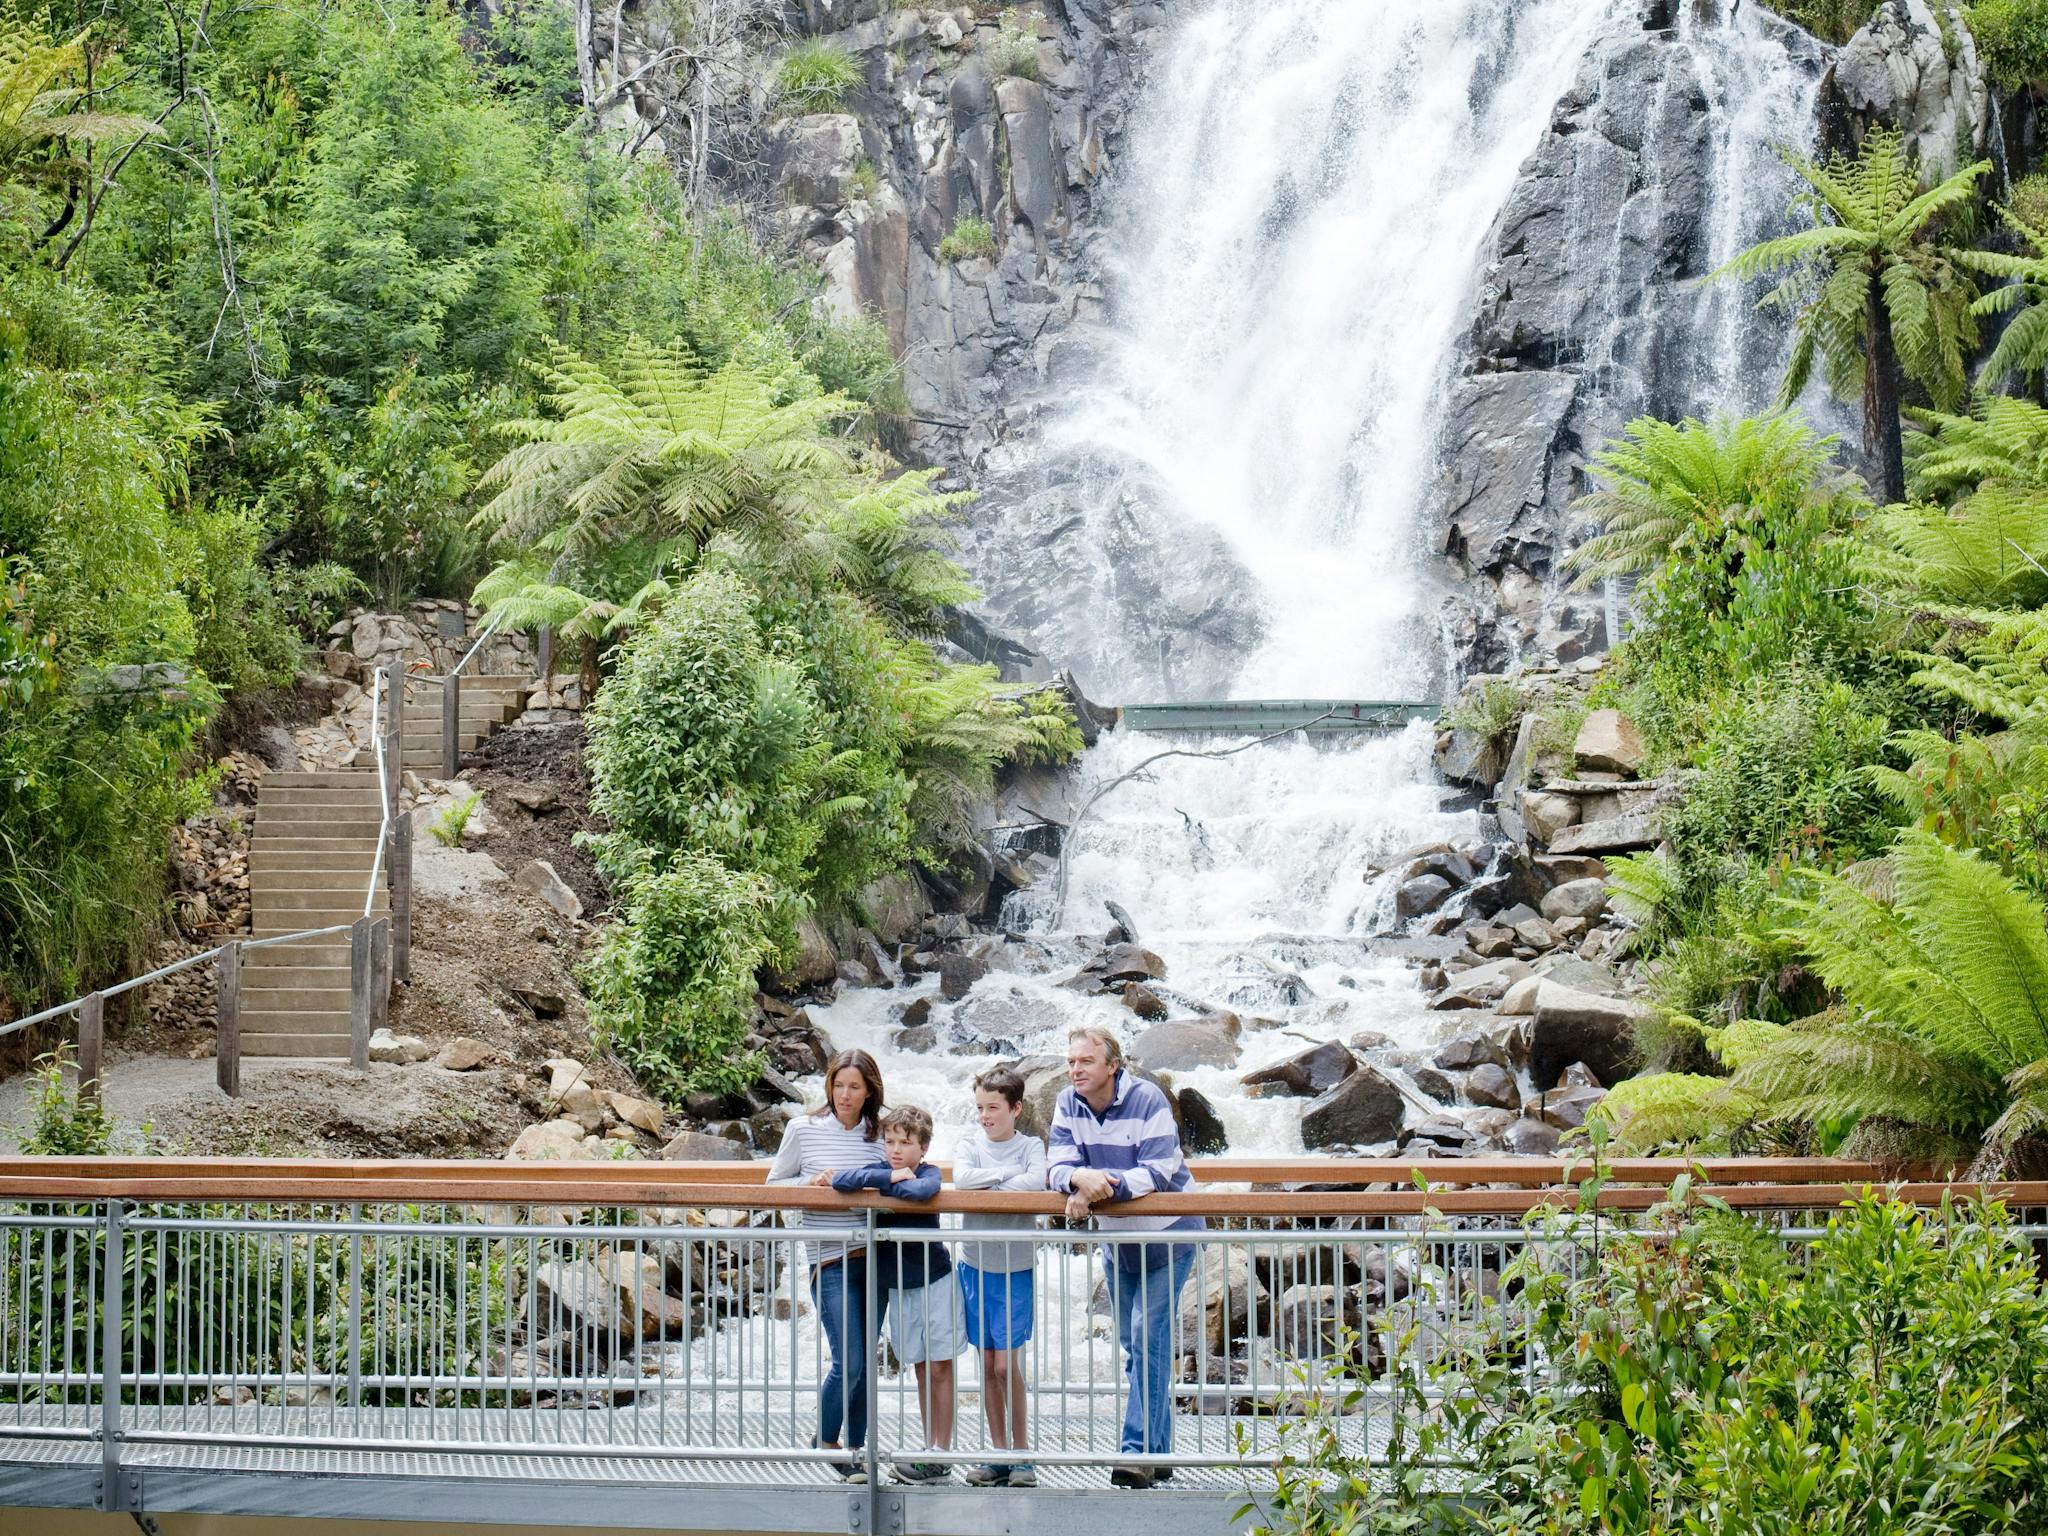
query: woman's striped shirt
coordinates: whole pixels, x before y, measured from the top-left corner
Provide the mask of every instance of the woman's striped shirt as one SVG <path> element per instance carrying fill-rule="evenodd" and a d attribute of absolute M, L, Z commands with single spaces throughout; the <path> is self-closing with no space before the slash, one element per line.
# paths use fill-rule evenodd
<path fill-rule="evenodd" d="M 879 1133 L 872 1141 L 864 1136 L 865 1121 L 848 1130 L 830 1111 L 804 1115 L 789 1122 L 766 1182 L 772 1185 L 806 1185 L 818 1174 L 887 1163 Z M 866 1212 L 861 1210 L 832 1211 L 806 1210 L 797 1213 L 796 1225 L 807 1234 L 807 1258 L 813 1263 L 843 1255 L 852 1246 L 843 1234 L 865 1232 Z"/>

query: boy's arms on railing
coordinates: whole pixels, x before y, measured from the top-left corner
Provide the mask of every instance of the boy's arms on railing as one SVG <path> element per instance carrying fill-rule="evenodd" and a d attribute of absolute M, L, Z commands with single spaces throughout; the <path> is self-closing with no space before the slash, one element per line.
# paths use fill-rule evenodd
<path fill-rule="evenodd" d="M 897 1171 L 885 1165 L 878 1165 L 842 1170 L 833 1175 L 832 1188 L 843 1195 L 871 1191 L 910 1201 L 929 1201 L 939 1193 L 942 1181 L 939 1171 L 931 1164 L 921 1164 L 909 1178 L 897 1178 Z"/>

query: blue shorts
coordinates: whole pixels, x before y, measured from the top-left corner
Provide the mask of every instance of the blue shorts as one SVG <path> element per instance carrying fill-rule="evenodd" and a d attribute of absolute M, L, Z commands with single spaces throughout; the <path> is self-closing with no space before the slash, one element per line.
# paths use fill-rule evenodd
<path fill-rule="evenodd" d="M 1034 1314 L 1034 1275 L 1032 1270 L 984 1273 L 965 1263 L 955 1266 L 966 1311 L 966 1331 L 969 1344 L 977 1348 L 1002 1350 L 1021 1346 L 1032 1337 Z"/>

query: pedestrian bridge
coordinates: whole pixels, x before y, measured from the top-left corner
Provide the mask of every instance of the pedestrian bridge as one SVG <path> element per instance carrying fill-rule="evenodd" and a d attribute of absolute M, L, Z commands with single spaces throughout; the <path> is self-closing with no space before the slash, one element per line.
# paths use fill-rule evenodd
<path fill-rule="evenodd" d="M 1382 1444 L 1398 1408 L 1387 1358 L 1475 1324 L 1510 1261 L 1546 1244 L 1546 1261 L 1576 1267 L 1589 1252 L 1587 1222 L 1629 1224 L 1665 1200 L 1681 1172 L 1796 1242 L 1879 1168 L 1843 1161 L 1614 1162 L 1575 1227 L 1525 1223 L 1532 1208 L 1570 1201 L 1588 1169 L 1533 1159 L 1197 1161 L 1193 1188 L 1122 1209 L 1209 1218 L 1201 1234 L 1039 1232 L 1036 1330 L 1024 1353 L 1034 1489 L 977 1489 L 960 1474 L 992 1458 L 973 1357 L 960 1361 L 958 1431 L 949 1452 L 925 1451 L 913 1378 L 878 1347 L 863 1390 L 871 1426 L 860 1486 L 842 1481 L 811 1441 L 826 1356 L 786 1213 L 822 1207 L 865 1209 L 868 1264 L 887 1246 L 973 1239 L 978 1217 L 1062 1209 L 1054 1195 L 945 1193 L 936 1204 L 957 1226 L 940 1234 L 876 1226 L 877 1199 L 763 1185 L 764 1164 L 534 1164 L 19 1158 L 0 1160 L 0 1507 L 747 1532 L 1228 1532 L 1271 1481 L 1307 1395 L 1361 1393 L 1337 1424 L 1356 1450 Z M 1174 1327 L 1173 1450 L 1148 1462 L 1171 1478 L 1141 1492 L 1113 1488 L 1126 1384 L 1100 1287 L 1102 1245 L 1189 1240 L 1199 1249 Z M 938 1485 L 896 1486 L 890 1468 L 902 1456 L 946 1464 L 954 1475 Z M 2048 1234 L 2048 1185 L 1998 1189 Z M 1955 1186 L 1916 1184 L 1900 1197 L 1931 1202 Z"/>
<path fill-rule="evenodd" d="M 1308 700 L 1227 700 L 1123 705 L 1120 712 L 1121 725 L 1131 730 L 1152 733 L 1182 733 L 1262 736 L 1300 731 L 1315 735 L 1350 735 L 1401 730 L 1415 720 L 1436 720 L 1442 712 L 1442 705 L 1429 701 L 1376 701 L 1312 699 Z"/>

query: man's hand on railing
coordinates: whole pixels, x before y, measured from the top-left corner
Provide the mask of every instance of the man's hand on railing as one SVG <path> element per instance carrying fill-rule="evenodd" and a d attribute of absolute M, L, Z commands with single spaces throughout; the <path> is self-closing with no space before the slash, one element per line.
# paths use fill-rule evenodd
<path fill-rule="evenodd" d="M 1116 1180 L 1109 1174 L 1098 1168 L 1076 1168 L 1071 1175 L 1070 1187 L 1074 1195 L 1082 1197 L 1087 1204 L 1101 1203 L 1114 1198 L 1117 1185 Z"/>
<path fill-rule="evenodd" d="M 1069 1221 L 1085 1221 L 1091 1214 L 1091 1201 L 1077 1189 L 1068 1195 L 1064 1213 Z"/>

